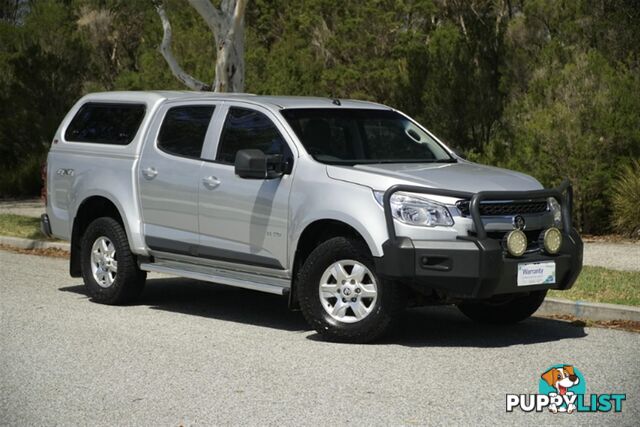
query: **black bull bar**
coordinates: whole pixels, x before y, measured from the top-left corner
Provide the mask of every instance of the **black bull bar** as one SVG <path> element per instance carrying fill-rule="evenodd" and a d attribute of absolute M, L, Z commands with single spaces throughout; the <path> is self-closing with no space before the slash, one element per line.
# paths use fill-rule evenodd
<path fill-rule="evenodd" d="M 562 212 L 563 234 L 568 236 L 572 229 L 572 217 L 573 189 L 569 180 L 565 179 L 560 185 L 554 188 L 528 191 L 483 191 L 474 193 L 401 184 L 395 185 L 386 190 L 383 197 L 383 203 L 385 218 L 389 239 L 394 242 L 397 238 L 390 203 L 392 195 L 397 192 L 405 192 L 450 197 L 469 200 L 469 210 L 474 226 L 477 239 L 486 239 L 487 234 L 482 221 L 480 211 L 480 203 L 485 200 L 497 201 L 508 200 L 528 200 L 554 197 L 561 206 Z"/>

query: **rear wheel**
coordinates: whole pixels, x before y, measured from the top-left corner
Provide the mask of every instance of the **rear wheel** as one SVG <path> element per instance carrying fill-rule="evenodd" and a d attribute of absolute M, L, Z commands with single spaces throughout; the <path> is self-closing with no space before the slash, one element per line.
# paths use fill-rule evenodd
<path fill-rule="evenodd" d="M 126 234 L 120 223 L 109 217 L 103 217 L 95 220 L 88 226 L 82 238 L 81 249 L 82 276 L 92 299 L 97 302 L 107 304 L 124 304 L 132 302 L 138 297 L 142 290 L 146 279 L 146 272 L 141 271 L 138 267 L 134 256 L 130 250 Z"/>
<path fill-rule="evenodd" d="M 523 296 L 514 296 L 510 298 L 503 298 L 493 301 L 475 301 L 465 302 L 457 305 L 461 312 L 471 319 L 480 322 L 498 324 L 509 324 L 518 322 L 526 319 L 536 312 L 542 303 L 548 291 L 544 291 L 535 291 Z"/>
<path fill-rule="evenodd" d="M 297 281 L 301 310 L 311 326 L 326 339 L 335 341 L 364 343 L 377 339 L 390 330 L 404 306 L 404 289 L 399 285 L 382 279 L 375 274 L 373 260 L 366 246 L 358 240 L 342 237 L 335 237 L 321 244 L 311 253 L 300 270 Z"/>

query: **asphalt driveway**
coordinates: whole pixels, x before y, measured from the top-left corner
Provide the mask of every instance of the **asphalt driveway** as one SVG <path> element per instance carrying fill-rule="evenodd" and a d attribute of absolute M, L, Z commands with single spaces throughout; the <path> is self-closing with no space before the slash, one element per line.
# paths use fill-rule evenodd
<path fill-rule="evenodd" d="M 640 415 L 640 365 L 637 361 L 640 335 L 628 332 L 575 326 L 562 321 L 534 318 L 514 327 L 480 327 L 448 308 L 409 310 L 402 330 L 377 345 L 347 345 L 324 343 L 307 327 L 300 314 L 289 312 L 282 297 L 181 279 L 151 278 L 139 304 L 123 308 L 95 304 L 86 297 L 80 280 L 69 278 L 66 260 L 0 252 L 0 418 L 2 425 L 208 425 L 212 424 L 289 425 L 382 425 L 413 424 L 482 425 L 503 424 L 516 425 L 549 424 L 637 425 Z M 505 393 L 536 393 L 539 376 L 550 364 L 571 363 L 584 373 L 589 393 L 628 393 L 621 414 L 505 414 Z"/>

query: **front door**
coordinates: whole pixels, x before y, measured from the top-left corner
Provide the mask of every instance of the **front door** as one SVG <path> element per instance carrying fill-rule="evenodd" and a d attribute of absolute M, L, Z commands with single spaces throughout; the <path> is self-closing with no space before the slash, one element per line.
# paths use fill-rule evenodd
<path fill-rule="evenodd" d="M 287 248 L 288 201 L 292 180 L 291 174 L 275 179 L 243 179 L 234 174 L 234 163 L 236 152 L 241 149 L 259 149 L 268 154 L 282 154 L 293 165 L 293 154 L 283 135 L 287 133 L 269 111 L 256 107 L 225 103 L 226 114 L 217 145 L 202 167 L 199 204 L 200 256 L 207 258 L 255 267 L 263 267 L 282 270 L 288 265 Z"/>
<path fill-rule="evenodd" d="M 198 189 L 203 162 L 201 158 L 203 145 L 208 136 L 212 116 L 216 106 L 211 103 L 178 103 L 164 106 L 150 131 L 150 136 L 155 135 L 153 143 L 149 141 L 143 149 L 138 170 L 138 178 L 144 233 L 147 245 L 151 250 L 189 255 L 196 255 L 199 242 L 198 233 Z"/>

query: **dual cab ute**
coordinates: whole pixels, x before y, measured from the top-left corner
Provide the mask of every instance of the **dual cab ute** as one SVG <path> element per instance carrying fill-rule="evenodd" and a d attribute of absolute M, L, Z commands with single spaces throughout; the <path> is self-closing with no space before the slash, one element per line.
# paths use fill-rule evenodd
<path fill-rule="evenodd" d="M 91 94 L 78 101 L 60 125 L 48 154 L 46 215 L 42 217 L 42 229 L 48 234 L 71 241 L 70 274 L 82 278 L 94 302 L 125 305 L 140 295 L 149 270 L 287 296 L 291 309 L 301 309 L 309 324 L 328 340 L 366 342 L 385 334 L 406 305 L 455 304 L 471 319 L 487 322 L 518 322 L 535 313 L 549 289 L 570 289 L 582 267 L 582 242 L 571 222 L 571 187 L 566 181 L 557 188 L 545 189 L 534 178 L 517 172 L 471 163 L 461 158 L 418 123 L 395 109 L 374 103 L 337 99 L 178 92 L 116 92 Z"/>

